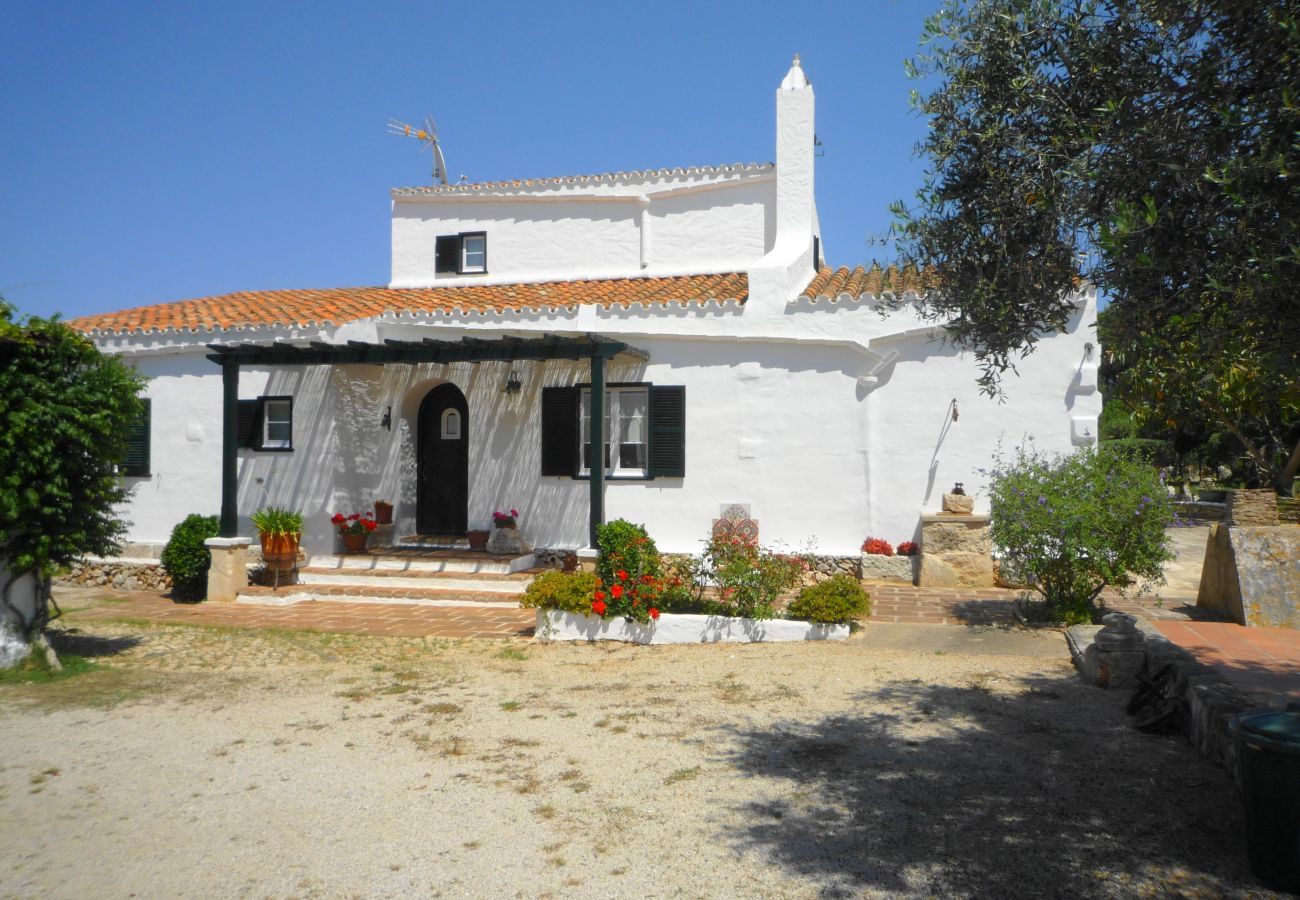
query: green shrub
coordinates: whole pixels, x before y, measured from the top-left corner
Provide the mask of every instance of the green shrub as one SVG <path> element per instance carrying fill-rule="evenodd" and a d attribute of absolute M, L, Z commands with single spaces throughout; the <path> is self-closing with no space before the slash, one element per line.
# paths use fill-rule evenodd
<path fill-rule="evenodd" d="M 844 574 L 837 574 L 826 581 L 804 588 L 789 606 L 787 612 L 788 617 L 819 623 L 847 624 L 867 615 L 870 609 L 869 596 L 856 579 Z"/>
<path fill-rule="evenodd" d="M 580 614 L 590 614 L 593 596 L 598 584 L 598 577 L 594 573 L 580 572 L 569 573 L 553 570 L 538 576 L 528 585 L 520 603 L 521 607 L 551 609 Z"/>
<path fill-rule="evenodd" d="M 1162 564 L 1172 557 L 1167 548 L 1164 530 L 1172 521 L 1172 505 L 1153 467 L 1130 454 L 1102 448 L 1085 448 L 1067 456 L 1048 457 L 1023 448 L 1009 461 L 998 460 L 990 475 L 991 537 L 1005 578 L 1015 583 L 1027 584 L 1044 598 L 1048 619 L 1069 624 L 1091 621 L 1097 615 L 1097 599 L 1107 585 L 1123 589 L 1141 581 L 1144 587 L 1163 582 Z"/>
<path fill-rule="evenodd" d="M 775 614 L 775 605 L 781 595 L 795 586 L 805 568 L 803 560 L 798 557 L 776 554 L 762 548 L 755 542 L 737 534 L 713 534 L 709 539 L 694 574 L 696 584 L 713 586 L 714 597 L 704 596 L 706 611 L 712 614 L 759 619 L 772 618 Z"/>
<path fill-rule="evenodd" d="M 173 599 L 190 601 L 203 599 L 206 595 L 207 575 L 211 560 L 210 552 L 203 542 L 208 538 L 217 537 L 220 529 L 218 517 L 191 514 L 174 528 L 161 556 L 161 564 L 173 581 Z"/>
<path fill-rule="evenodd" d="M 661 574 L 661 559 L 659 551 L 643 526 L 620 519 L 597 526 L 597 548 L 599 552 L 596 571 L 603 584 L 612 585 L 616 580 L 616 573 L 622 569 L 636 579 L 646 574 L 658 578 Z"/>
<path fill-rule="evenodd" d="M 253 513 L 250 518 L 253 524 L 261 534 L 278 535 L 297 535 L 302 533 L 303 527 L 303 516 L 300 512 L 274 507 L 267 507 Z"/>

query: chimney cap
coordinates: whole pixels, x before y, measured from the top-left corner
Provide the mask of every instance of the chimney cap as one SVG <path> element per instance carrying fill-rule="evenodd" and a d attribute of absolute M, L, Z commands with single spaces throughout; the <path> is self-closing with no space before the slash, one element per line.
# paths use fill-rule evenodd
<path fill-rule="evenodd" d="M 793 58 L 792 64 L 781 84 L 781 90 L 799 90 L 807 88 L 810 84 L 802 68 L 799 55 L 796 53 Z"/>

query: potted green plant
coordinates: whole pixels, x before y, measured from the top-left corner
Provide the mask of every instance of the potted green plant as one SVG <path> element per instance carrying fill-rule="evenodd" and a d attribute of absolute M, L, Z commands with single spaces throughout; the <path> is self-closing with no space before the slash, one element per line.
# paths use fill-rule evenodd
<path fill-rule="evenodd" d="M 303 525 L 303 518 L 300 512 L 274 507 L 267 507 L 254 512 L 250 517 L 254 526 L 258 529 L 261 543 L 263 559 L 273 568 L 291 568 L 298 555 Z"/>

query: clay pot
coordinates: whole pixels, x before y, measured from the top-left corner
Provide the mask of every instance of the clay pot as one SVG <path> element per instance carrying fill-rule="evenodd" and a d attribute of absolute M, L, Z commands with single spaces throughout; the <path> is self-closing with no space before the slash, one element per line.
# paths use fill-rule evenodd
<path fill-rule="evenodd" d="M 344 533 L 341 535 L 346 553 L 365 553 L 368 535 L 364 533 L 357 534 L 353 533 Z"/>
<path fill-rule="evenodd" d="M 376 501 L 374 505 L 376 522 L 381 525 L 392 524 L 393 505 L 389 503 L 385 503 L 381 501 Z"/>
<path fill-rule="evenodd" d="M 468 530 L 467 535 L 470 550 L 482 550 L 486 547 L 490 533 L 488 530 Z"/>
<path fill-rule="evenodd" d="M 296 563 L 300 544 L 300 534 L 277 534 L 261 533 L 260 537 L 262 556 L 269 569 L 284 571 L 293 568 Z"/>

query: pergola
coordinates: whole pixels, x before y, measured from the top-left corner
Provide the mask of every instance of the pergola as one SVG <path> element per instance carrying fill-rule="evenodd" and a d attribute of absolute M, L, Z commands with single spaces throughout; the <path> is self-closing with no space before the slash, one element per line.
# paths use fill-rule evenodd
<path fill-rule="evenodd" d="M 597 460 L 604 457 L 598 450 L 605 444 L 604 401 L 605 361 L 621 353 L 646 360 L 647 354 L 622 342 L 595 334 L 560 336 L 547 334 L 537 338 L 507 337 L 489 340 L 469 337 L 453 340 L 424 339 L 416 341 L 387 339 L 381 343 L 349 342 L 343 345 L 314 342 L 305 345 L 293 343 L 210 345 L 208 359 L 222 366 L 223 392 L 222 493 L 220 525 L 221 537 L 238 536 L 237 488 L 238 388 L 239 366 L 369 365 L 539 360 L 590 360 L 591 396 L 590 459 Z M 596 546 L 596 528 L 604 519 L 604 472 L 602 466 L 592 466 L 590 484 L 590 508 L 589 525 L 591 546 Z"/>

